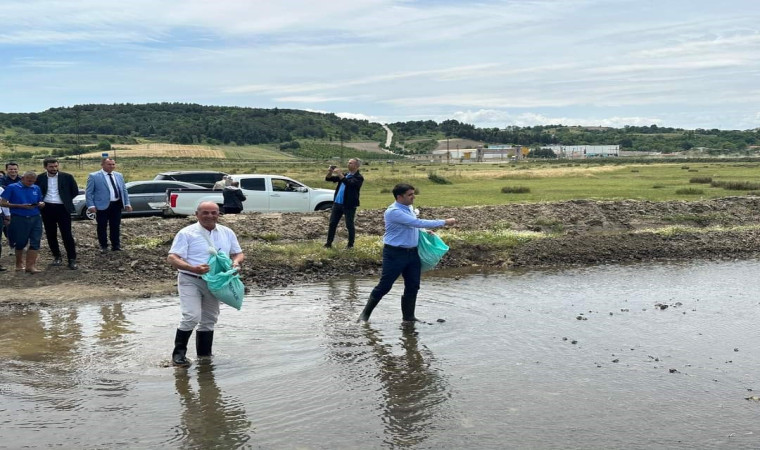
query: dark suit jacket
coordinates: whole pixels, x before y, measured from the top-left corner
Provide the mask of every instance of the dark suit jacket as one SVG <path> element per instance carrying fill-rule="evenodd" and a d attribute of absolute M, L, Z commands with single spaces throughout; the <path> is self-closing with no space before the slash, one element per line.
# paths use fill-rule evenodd
<path fill-rule="evenodd" d="M 79 194 L 78 190 L 78 186 L 73 176 L 70 174 L 62 172 L 58 172 L 58 192 L 63 204 L 69 213 L 74 213 L 73 198 Z M 48 189 L 48 180 L 47 171 L 38 176 L 35 184 L 39 186 L 42 192 L 43 198 L 46 194 Z"/>
<path fill-rule="evenodd" d="M 223 200 L 224 198 L 223 207 L 231 207 L 243 209 L 243 203 L 246 199 L 246 198 L 242 191 L 238 188 L 230 187 L 226 187 L 223 191 Z"/>
<path fill-rule="evenodd" d="M 325 180 L 338 183 L 335 188 L 334 199 L 337 194 L 342 183 L 345 187 L 343 202 L 343 206 L 347 208 L 357 208 L 360 204 L 360 190 L 364 180 L 359 170 L 357 172 L 350 177 L 345 177 L 341 179 L 337 176 L 326 176 Z"/>

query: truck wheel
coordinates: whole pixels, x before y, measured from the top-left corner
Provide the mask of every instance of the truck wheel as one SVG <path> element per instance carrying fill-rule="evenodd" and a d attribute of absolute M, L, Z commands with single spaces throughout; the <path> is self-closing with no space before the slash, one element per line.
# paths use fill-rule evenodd
<path fill-rule="evenodd" d="M 315 211 L 329 210 L 332 208 L 333 204 L 334 203 L 324 203 L 320 204 L 316 207 Z"/>

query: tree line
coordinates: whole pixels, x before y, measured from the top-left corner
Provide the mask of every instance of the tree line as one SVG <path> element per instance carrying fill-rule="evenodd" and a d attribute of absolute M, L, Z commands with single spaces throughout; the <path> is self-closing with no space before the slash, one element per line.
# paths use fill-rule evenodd
<path fill-rule="evenodd" d="M 374 140 L 380 142 L 386 134 L 379 124 L 363 120 L 341 118 L 335 115 L 288 109 L 269 109 L 198 105 L 185 103 L 153 103 L 149 104 L 94 104 L 60 108 L 52 108 L 40 113 L 0 113 L 0 127 L 18 130 L 35 135 L 106 135 L 149 138 L 180 144 L 203 143 L 213 145 L 282 143 L 299 139 L 315 139 L 331 141 Z M 18 136 L 19 141 L 23 141 L 23 136 Z"/>
<path fill-rule="evenodd" d="M 649 126 L 626 126 L 622 128 L 566 126 L 560 125 L 496 128 L 481 128 L 454 120 L 447 120 L 440 123 L 431 120 L 421 121 L 395 122 L 389 125 L 399 140 L 427 138 L 431 139 L 460 138 L 475 140 L 491 144 L 518 145 L 536 148 L 545 145 L 620 145 L 622 150 L 637 151 L 654 151 L 666 153 L 701 149 L 710 154 L 720 154 L 746 152 L 750 146 L 760 145 L 760 129 L 742 131 L 738 130 L 701 129 L 691 130 L 653 125 Z"/>

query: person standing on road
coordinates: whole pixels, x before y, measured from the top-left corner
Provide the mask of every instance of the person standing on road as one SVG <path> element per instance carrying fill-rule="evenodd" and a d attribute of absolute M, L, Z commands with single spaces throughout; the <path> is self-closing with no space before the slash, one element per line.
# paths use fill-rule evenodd
<path fill-rule="evenodd" d="M 332 165 L 329 168 L 325 180 L 338 183 L 335 190 L 334 199 L 330 217 L 327 240 L 323 247 L 331 249 L 338 225 L 342 216 L 345 216 L 345 222 L 348 233 L 348 239 L 347 248 L 353 248 L 355 241 L 355 230 L 354 221 L 357 208 L 360 204 L 360 192 L 364 179 L 359 170 L 361 163 L 360 159 L 353 158 L 348 161 L 348 173 L 344 174 L 341 170 Z"/>
<path fill-rule="evenodd" d="M 106 253 L 108 249 L 108 240 L 110 236 L 111 250 L 116 251 L 121 251 L 120 234 L 120 228 L 122 208 L 131 213 L 132 209 L 122 173 L 114 171 L 116 164 L 112 158 L 104 158 L 101 163 L 102 170 L 89 174 L 86 187 L 86 204 L 88 211 L 96 213 L 97 233 L 101 253 Z"/>
<path fill-rule="evenodd" d="M 11 216 L 8 232 L 9 238 L 15 243 L 15 261 L 16 271 L 24 271 L 31 274 L 40 272 L 36 266 L 42 232 L 42 223 L 39 210 L 45 206 L 40 188 L 35 183 L 37 176 L 34 171 L 26 171 L 21 178 L 21 182 L 8 185 L 0 195 L 0 205 L 9 208 Z M 26 253 L 26 261 L 24 266 L 24 250 L 28 243 L 29 247 Z"/>
<path fill-rule="evenodd" d="M 238 214 L 243 211 L 243 202 L 247 199 L 239 187 L 239 181 L 233 181 L 231 185 L 223 189 L 223 206 L 225 214 Z"/>
<path fill-rule="evenodd" d="M 443 220 L 428 220 L 418 219 L 412 205 L 415 198 L 415 188 L 408 184 L 403 183 L 395 185 L 392 192 L 396 201 L 387 208 L 384 214 L 385 232 L 383 239 L 384 244 L 382 256 L 382 273 L 378 284 L 372 291 L 358 321 L 367 321 L 380 300 L 388 293 L 399 276 L 404 276 L 404 292 L 401 299 L 402 318 L 404 322 L 414 322 L 419 320 L 415 317 L 416 298 L 420 287 L 421 269 L 421 263 L 417 248 L 420 228 L 436 228 L 457 223 L 453 217 Z"/>
<path fill-rule="evenodd" d="M 245 257 L 234 232 L 229 228 L 218 224 L 219 208 L 215 202 L 201 202 L 195 214 L 198 222 L 184 228 L 177 233 L 171 246 L 167 260 L 171 266 L 178 270 L 177 280 L 182 318 L 176 333 L 172 361 L 176 366 L 188 366 L 189 362 L 186 357 L 187 345 L 193 331 L 197 325 L 196 340 L 196 350 L 198 357 L 212 356 L 214 328 L 219 316 L 219 301 L 209 291 L 206 281 L 201 276 L 209 271 L 209 245 L 213 244 L 216 250 L 225 252 L 233 262 L 232 267 L 239 270 Z"/>
<path fill-rule="evenodd" d="M 46 207 L 42 210 L 42 219 L 48 245 L 53 255 L 54 260 L 52 265 L 59 266 L 63 263 L 57 236 L 58 229 L 60 229 L 61 235 L 68 261 L 68 269 L 77 270 L 76 257 L 76 246 L 72 231 L 71 213 L 74 213 L 73 198 L 77 196 L 79 192 L 77 182 L 71 174 L 59 171 L 59 164 L 56 158 L 47 158 L 42 162 L 46 172 L 38 177 L 35 184 L 40 187 Z"/>

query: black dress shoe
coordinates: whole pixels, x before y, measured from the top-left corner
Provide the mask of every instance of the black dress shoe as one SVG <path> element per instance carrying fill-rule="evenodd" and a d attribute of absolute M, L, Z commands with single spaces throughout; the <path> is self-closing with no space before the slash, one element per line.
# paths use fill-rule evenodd
<path fill-rule="evenodd" d="M 101 247 L 100 250 L 101 253 L 106 253 L 108 252 L 108 248 L 106 247 Z"/>
<path fill-rule="evenodd" d="M 70 259 L 68 262 L 68 268 L 71 270 L 77 270 L 78 268 L 77 264 L 75 259 Z"/>
<path fill-rule="evenodd" d="M 0 266 L 0 272 L 7 271 L 7 269 L 2 266 Z"/>
<path fill-rule="evenodd" d="M 62 264 L 62 260 L 60 257 L 56 257 L 52 263 L 50 264 L 53 266 L 61 266 Z"/>
<path fill-rule="evenodd" d="M 119 247 L 112 247 L 112 251 L 121 251 L 123 250 Z"/>

